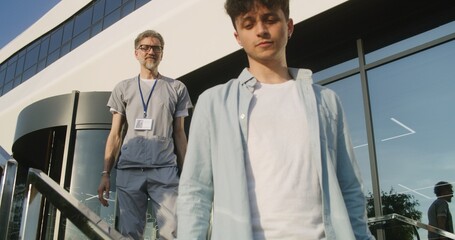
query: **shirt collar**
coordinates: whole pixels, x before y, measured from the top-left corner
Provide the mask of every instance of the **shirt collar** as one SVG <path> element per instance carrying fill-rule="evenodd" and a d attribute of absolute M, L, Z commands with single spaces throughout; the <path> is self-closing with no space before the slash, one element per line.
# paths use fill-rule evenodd
<path fill-rule="evenodd" d="M 290 74 L 295 80 L 304 81 L 308 83 L 313 83 L 312 76 L 312 71 L 307 69 L 292 68 L 288 68 L 288 70 Z M 245 85 L 249 88 L 254 87 L 257 81 L 255 77 L 251 74 L 247 68 L 244 68 L 243 70 L 238 77 L 239 82 L 240 81 L 241 85 Z"/>
<path fill-rule="evenodd" d="M 290 68 L 288 68 L 288 70 L 291 76 L 296 80 L 304 81 L 305 83 L 309 83 L 309 84 L 313 83 L 312 75 L 312 71 L 308 69 Z"/>

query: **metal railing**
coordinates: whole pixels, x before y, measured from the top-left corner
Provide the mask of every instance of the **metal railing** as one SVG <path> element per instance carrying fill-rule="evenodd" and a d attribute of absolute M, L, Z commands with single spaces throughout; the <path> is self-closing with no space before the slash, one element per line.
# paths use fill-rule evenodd
<path fill-rule="evenodd" d="M 9 227 L 13 203 L 13 199 L 16 182 L 17 170 L 17 161 L 12 158 L 1 146 L 0 149 L 0 165 L 1 171 L 0 175 L 1 179 L 0 192 L 0 239 L 8 239 L 8 231 Z"/>
<path fill-rule="evenodd" d="M 95 213 L 85 205 L 81 203 L 68 192 L 62 188 L 48 176 L 40 170 L 31 168 L 28 173 L 27 188 L 28 188 L 25 199 L 24 212 L 21 224 L 20 239 L 34 239 L 37 235 L 39 230 L 41 205 L 43 196 L 54 206 L 63 213 L 66 217 L 70 221 L 90 239 L 130 239 L 123 236 L 103 220 Z"/>
<path fill-rule="evenodd" d="M 420 239 L 420 237 L 418 233 L 417 228 L 421 228 L 426 230 L 440 235 L 441 236 L 446 237 L 450 239 L 455 239 L 455 234 L 448 232 L 430 225 L 426 224 L 420 222 L 395 213 L 394 214 L 390 214 L 379 217 L 375 217 L 371 218 L 368 219 L 368 223 L 370 227 L 374 226 L 378 226 L 385 225 L 393 221 L 398 221 L 398 222 L 407 224 L 413 227 L 413 228 L 418 239 Z"/>
<path fill-rule="evenodd" d="M 95 213 L 65 190 L 48 176 L 40 170 L 31 168 L 28 173 L 27 186 L 28 189 L 26 193 L 25 202 L 20 230 L 20 239 L 36 239 L 39 230 L 41 205 L 43 197 L 52 204 L 59 210 L 78 228 L 90 239 L 130 239 L 123 236 L 110 225 L 104 221 Z M 9 225 L 11 217 L 15 185 L 16 184 L 17 168 L 18 163 L 0 146 L 0 174 L 1 178 L 0 193 L 0 240 L 4 239 L 8 239 Z M 385 216 L 369 218 L 368 223 L 370 227 L 374 227 L 383 228 L 383 226 L 397 221 L 412 226 L 418 239 L 421 239 L 416 228 L 421 228 L 447 238 L 455 240 L 455 234 L 443 230 L 397 214 L 390 214 Z"/>

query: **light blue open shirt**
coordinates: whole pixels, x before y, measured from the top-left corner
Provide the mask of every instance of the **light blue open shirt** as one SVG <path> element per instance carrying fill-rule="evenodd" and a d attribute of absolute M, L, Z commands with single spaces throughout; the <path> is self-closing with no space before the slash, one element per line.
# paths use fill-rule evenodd
<path fill-rule="evenodd" d="M 210 225 L 211 211 L 213 205 L 213 221 L 210 239 L 252 239 L 251 218 L 244 159 L 247 153 L 248 111 L 254 86 L 257 81 L 246 68 L 238 78 L 210 89 L 200 95 L 192 118 L 187 151 L 182 175 L 180 181 L 177 212 L 178 216 L 178 239 L 206 239 Z M 374 239 L 370 233 L 367 226 L 365 201 L 359 169 L 355 160 L 347 126 L 339 99 L 333 91 L 312 83 L 311 71 L 303 69 L 295 69 L 289 68 L 289 72 L 296 81 L 300 97 L 305 106 L 309 128 L 311 158 L 315 159 L 322 195 L 323 219 L 326 238 L 343 240 L 358 239 Z"/>

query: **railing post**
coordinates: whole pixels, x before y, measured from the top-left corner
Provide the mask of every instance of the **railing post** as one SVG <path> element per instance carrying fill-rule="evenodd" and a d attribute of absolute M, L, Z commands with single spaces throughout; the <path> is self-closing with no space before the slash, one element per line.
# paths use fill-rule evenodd
<path fill-rule="evenodd" d="M 4 169 L 1 173 L 0 200 L 0 239 L 8 239 L 10 218 L 11 218 L 11 213 L 16 182 L 17 170 L 17 162 L 0 146 L 0 166 Z"/>
<path fill-rule="evenodd" d="M 23 240 L 32 239 L 36 239 L 37 235 L 39 237 L 38 230 L 40 227 L 40 216 L 42 199 L 42 195 L 31 183 L 28 178 L 27 183 L 28 189 L 24 201 L 23 212 L 22 217 L 20 231 L 19 239 Z"/>

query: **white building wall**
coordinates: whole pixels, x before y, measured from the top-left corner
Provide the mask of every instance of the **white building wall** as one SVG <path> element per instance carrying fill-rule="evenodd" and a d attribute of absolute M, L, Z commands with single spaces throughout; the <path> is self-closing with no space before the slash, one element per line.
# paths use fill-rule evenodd
<path fill-rule="evenodd" d="M 137 74 L 139 68 L 134 56 L 133 42 L 136 35 L 146 29 L 153 29 L 159 31 L 165 39 L 164 57 L 159 69 L 162 74 L 171 77 L 181 76 L 231 53 L 239 49 L 233 35 L 234 30 L 229 19 L 224 10 L 224 0 L 153 0 L 142 7 L 119 21 L 52 64 L 45 69 L 0 98 L 0 145 L 10 152 L 13 144 L 17 118 L 22 109 L 39 100 L 57 95 L 66 94 L 76 90 L 83 92 L 92 91 L 111 91 L 116 83 Z M 54 27 L 80 8 L 86 5 L 89 1 L 85 0 L 73 5 L 67 2 L 79 2 L 71 0 L 64 0 L 54 8 L 34 25 L 0 51 L 0 61 L 4 61 L 8 57 L 29 41 L 35 39 Z M 291 0 L 291 18 L 297 23 L 346 1 L 347 0 Z M 210 79 L 201 79 L 202 82 Z M 72 5 L 72 9 L 67 8 Z"/>

